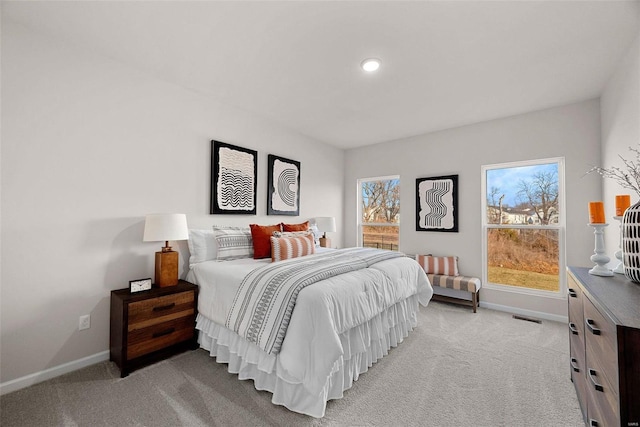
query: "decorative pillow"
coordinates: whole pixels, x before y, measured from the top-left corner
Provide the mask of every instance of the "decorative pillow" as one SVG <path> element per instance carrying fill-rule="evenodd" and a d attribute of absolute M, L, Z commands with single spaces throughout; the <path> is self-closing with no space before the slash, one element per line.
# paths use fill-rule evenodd
<path fill-rule="evenodd" d="M 306 236 L 286 237 L 270 237 L 271 249 L 271 258 L 273 262 L 309 255 L 315 253 L 315 247 L 312 234 L 307 234 Z"/>
<path fill-rule="evenodd" d="M 233 227 L 220 227 L 214 226 L 215 239 L 217 244 L 217 260 L 222 261 L 243 258 L 251 258 L 253 255 L 253 248 L 251 231 L 247 228 Z"/>
<path fill-rule="evenodd" d="M 251 234 L 253 242 L 253 255 L 254 259 L 259 259 L 271 257 L 271 247 L 270 238 L 274 232 L 280 232 L 281 228 L 280 224 L 263 226 L 255 224 L 250 224 Z"/>
<path fill-rule="evenodd" d="M 213 230 L 195 229 L 189 229 L 189 235 L 188 246 L 190 253 L 189 265 L 191 265 L 210 260 L 216 260 L 217 256 L 217 244 L 215 238 L 215 233 Z"/>
<path fill-rule="evenodd" d="M 312 232 L 310 231 L 296 231 L 290 232 L 284 231 L 278 232 L 280 231 L 276 231 L 274 232 L 273 233 L 273 237 L 292 237 L 309 236 L 313 236 Z"/>
<path fill-rule="evenodd" d="M 416 255 L 416 260 L 422 267 L 427 274 L 437 274 L 442 275 L 457 276 L 459 275 L 457 263 L 458 257 L 454 256 L 441 257 L 426 255 Z"/>
<path fill-rule="evenodd" d="M 282 231 L 286 232 L 305 231 L 309 229 L 309 221 L 306 221 L 306 222 L 298 224 L 289 224 L 281 223 L 282 229 Z"/>

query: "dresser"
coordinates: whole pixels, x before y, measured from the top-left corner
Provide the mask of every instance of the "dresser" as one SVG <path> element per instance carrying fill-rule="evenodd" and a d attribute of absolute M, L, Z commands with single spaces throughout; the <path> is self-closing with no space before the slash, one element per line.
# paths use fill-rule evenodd
<path fill-rule="evenodd" d="M 568 267 L 568 301 L 570 340 L 570 364 L 571 376 L 586 424 L 593 427 L 606 426 L 640 426 L 640 285 L 630 281 L 623 276 L 616 274 L 612 277 L 595 276 L 588 273 L 589 268 Z"/>
<path fill-rule="evenodd" d="M 133 293 L 126 289 L 115 290 L 111 292 L 110 351 L 110 360 L 114 361 L 121 371 L 121 377 L 125 377 L 133 370 L 168 357 L 184 350 L 197 348 L 197 334 L 195 329 L 198 289 L 196 285 L 180 280 L 178 285 Z"/>

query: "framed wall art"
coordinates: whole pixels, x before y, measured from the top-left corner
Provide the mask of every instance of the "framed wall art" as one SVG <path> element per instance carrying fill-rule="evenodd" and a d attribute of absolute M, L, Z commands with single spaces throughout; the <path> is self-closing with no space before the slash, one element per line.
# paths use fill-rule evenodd
<path fill-rule="evenodd" d="M 298 216 L 300 211 L 300 162 L 269 154 L 268 157 L 268 180 L 267 215 L 283 215 Z"/>
<path fill-rule="evenodd" d="M 416 179 L 416 231 L 427 231 L 458 232 L 458 175 L 442 176 Z"/>
<path fill-rule="evenodd" d="M 211 144 L 212 151 L 211 156 L 211 201 L 210 214 L 243 214 L 256 215 L 257 161 L 257 151 L 244 148 L 214 140 Z"/>

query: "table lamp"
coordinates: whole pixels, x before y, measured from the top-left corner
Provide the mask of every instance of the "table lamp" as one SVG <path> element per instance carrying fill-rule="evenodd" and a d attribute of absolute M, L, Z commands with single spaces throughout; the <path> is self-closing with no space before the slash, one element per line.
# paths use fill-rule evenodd
<path fill-rule="evenodd" d="M 155 252 L 155 285 L 159 287 L 173 286 L 178 284 L 178 268 L 179 256 L 177 251 L 173 251 L 169 245 L 169 241 L 188 240 L 188 228 L 185 214 L 148 214 L 145 219 L 145 224 L 143 241 L 165 241 L 165 245 L 160 252 Z"/>
<path fill-rule="evenodd" d="M 336 228 L 335 217 L 315 217 L 316 225 L 319 231 L 323 232 L 323 237 L 320 238 L 320 247 L 331 247 L 331 240 L 326 237 L 326 232 L 335 232 Z"/>

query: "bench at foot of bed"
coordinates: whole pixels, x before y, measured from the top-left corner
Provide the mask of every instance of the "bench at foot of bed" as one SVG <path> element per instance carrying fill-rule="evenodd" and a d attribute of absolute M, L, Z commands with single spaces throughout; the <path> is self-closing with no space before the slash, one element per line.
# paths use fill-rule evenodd
<path fill-rule="evenodd" d="M 433 299 L 456 303 L 471 306 L 475 314 L 479 303 L 479 294 L 482 283 L 479 278 L 468 276 L 454 276 L 435 274 L 426 274 L 434 290 Z"/>

